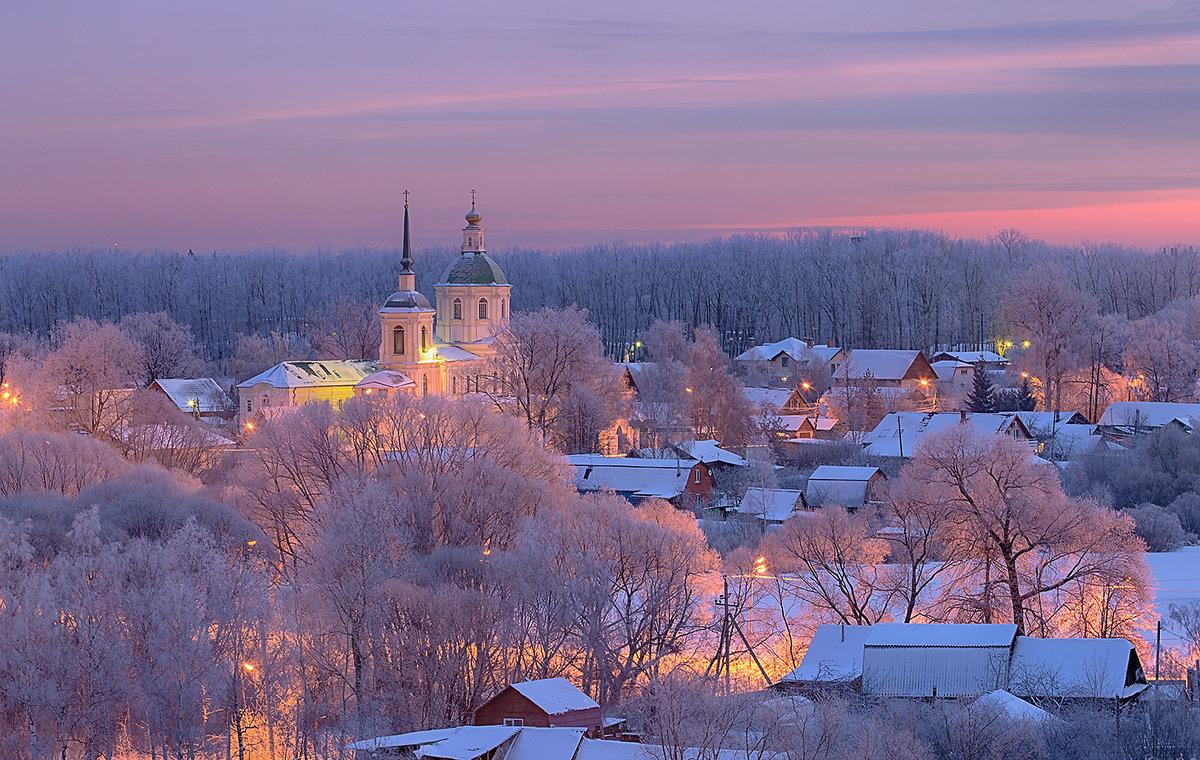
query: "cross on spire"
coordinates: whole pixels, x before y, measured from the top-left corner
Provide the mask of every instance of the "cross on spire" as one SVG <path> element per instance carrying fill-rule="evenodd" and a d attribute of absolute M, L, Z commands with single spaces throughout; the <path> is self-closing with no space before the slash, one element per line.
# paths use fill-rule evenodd
<path fill-rule="evenodd" d="M 472 210 L 476 209 L 475 208 L 476 202 L 476 190 L 472 188 L 471 192 L 472 200 Z"/>
<path fill-rule="evenodd" d="M 404 205 L 406 209 L 408 206 L 409 194 L 410 194 L 408 190 L 407 189 L 403 191 L 404 201 Z"/>

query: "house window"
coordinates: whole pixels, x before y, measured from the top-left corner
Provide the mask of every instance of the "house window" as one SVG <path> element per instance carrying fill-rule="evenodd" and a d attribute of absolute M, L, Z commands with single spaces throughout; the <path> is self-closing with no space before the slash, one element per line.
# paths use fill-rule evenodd
<path fill-rule="evenodd" d="M 701 481 L 701 471 L 697 468 L 694 475 L 694 481 L 696 485 L 699 485 Z"/>
<path fill-rule="evenodd" d="M 511 726 L 520 727 L 524 726 L 524 722 L 522 718 L 509 718 L 505 717 L 503 721 L 503 725 L 513 727 Z"/>
<path fill-rule="evenodd" d="M 483 320 L 488 319 L 488 303 L 486 298 L 480 298 L 478 304 L 478 319 Z"/>
<path fill-rule="evenodd" d="M 421 352 L 423 353 L 428 350 L 427 341 L 427 328 L 423 326 L 421 328 Z"/>
<path fill-rule="evenodd" d="M 781 357 L 781 366 L 785 368 L 789 366 L 789 358 L 786 354 Z"/>
<path fill-rule="evenodd" d="M 452 319 L 457 320 L 462 320 L 462 300 L 459 298 L 455 298 L 452 305 Z"/>
<path fill-rule="evenodd" d="M 405 332 L 403 327 L 398 326 L 393 329 L 393 344 L 392 351 L 393 355 L 405 355 Z"/>

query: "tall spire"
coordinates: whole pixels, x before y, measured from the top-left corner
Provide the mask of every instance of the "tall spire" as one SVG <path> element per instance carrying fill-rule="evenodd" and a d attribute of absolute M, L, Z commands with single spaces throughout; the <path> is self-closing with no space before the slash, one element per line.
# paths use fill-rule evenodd
<path fill-rule="evenodd" d="M 415 277 L 411 250 L 408 197 L 410 192 L 405 190 L 403 194 L 405 195 L 401 270 L 398 278 L 400 291 L 407 292 L 415 291 Z"/>
<path fill-rule="evenodd" d="M 476 203 L 475 199 L 476 191 L 471 190 L 472 202 L 470 211 L 465 216 L 468 225 L 463 229 L 464 239 L 461 250 L 464 255 L 485 252 L 484 237 L 484 230 L 480 225 L 482 216 L 476 209 Z"/>
<path fill-rule="evenodd" d="M 403 242 L 401 263 L 402 265 L 401 274 L 413 274 L 411 252 L 408 196 L 410 191 L 404 190 L 405 199 L 404 210 L 403 233 Z"/>

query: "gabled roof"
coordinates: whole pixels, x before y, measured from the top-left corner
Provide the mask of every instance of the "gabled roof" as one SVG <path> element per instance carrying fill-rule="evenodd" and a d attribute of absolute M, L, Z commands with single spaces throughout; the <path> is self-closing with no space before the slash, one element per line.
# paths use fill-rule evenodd
<path fill-rule="evenodd" d="M 437 359 L 441 361 L 451 362 L 470 361 L 484 361 L 483 357 L 466 350 L 453 345 L 443 344 L 436 344 L 435 348 Z"/>
<path fill-rule="evenodd" d="M 833 682 L 854 680 L 862 674 L 863 646 L 871 632 L 872 626 L 824 624 L 817 628 L 799 667 L 781 679 L 781 683 L 790 682 Z"/>
<path fill-rule="evenodd" d="M 161 378 L 152 382 L 150 387 L 160 389 L 181 411 L 194 412 L 198 406 L 200 413 L 224 411 L 229 408 L 231 401 L 217 382 L 212 378 L 172 379 Z"/>
<path fill-rule="evenodd" d="M 386 390 L 391 390 L 403 388 L 415 388 L 417 383 L 404 373 L 392 370 L 379 370 L 368 375 L 354 385 L 355 389 Z"/>
<path fill-rule="evenodd" d="M 803 491 L 797 490 L 758 488 L 748 488 L 736 510 L 740 514 L 750 517 L 758 517 L 770 522 L 783 522 L 795 512 L 804 508 Z"/>
<path fill-rule="evenodd" d="M 861 507 L 866 503 L 869 484 L 872 478 L 882 475 L 882 471 L 875 467 L 819 466 L 808 479 L 809 496 L 814 504 L 821 498 L 822 503 L 848 507 Z"/>
<path fill-rule="evenodd" d="M 974 370 L 974 365 L 968 363 L 955 360 L 949 360 L 945 361 L 937 361 L 931 362 L 931 366 L 937 376 L 938 380 L 945 381 L 953 379 L 956 373 L 963 374 Z"/>
<path fill-rule="evenodd" d="M 565 678 L 549 678 L 511 684 L 512 688 L 528 699 L 549 715 L 558 715 L 568 712 L 581 710 L 598 709 L 599 705 L 586 694 Z"/>
<path fill-rule="evenodd" d="M 593 491 L 609 489 L 619 493 L 641 498 L 654 497 L 668 499 L 677 497 L 685 490 L 691 469 L 702 463 L 692 459 L 644 459 L 624 457 L 607 457 L 596 454 L 568 455 L 567 460 L 577 471 L 577 485 L 580 491 Z"/>
<path fill-rule="evenodd" d="M 966 413 L 952 412 L 935 413 L 913 412 L 893 412 L 888 414 L 864 440 L 865 453 L 880 456 L 911 458 L 924 435 L 951 429 L 954 425 L 967 424 L 974 432 L 998 434 L 1013 433 L 1023 438 L 1029 438 L 1028 431 L 1015 412 L 995 413 Z"/>
<path fill-rule="evenodd" d="M 1081 413 L 1077 411 L 1047 412 L 1017 411 L 1017 415 L 1034 436 L 1039 431 L 1048 433 L 1052 430 L 1067 425 L 1086 425 L 1090 424 L 1087 418 Z"/>
<path fill-rule="evenodd" d="M 735 357 L 735 361 L 772 361 L 781 354 L 785 354 L 795 361 L 800 362 L 827 363 L 842 349 L 835 347 L 815 344 L 810 347 L 806 341 L 791 337 L 775 342 L 753 347 Z"/>
<path fill-rule="evenodd" d="M 1089 697 L 1111 699 L 1127 699 L 1148 687 L 1134 644 L 1124 639 L 1041 639 L 1021 636 L 1016 638 L 1012 659 L 1012 690 L 1025 696 L 1058 698 L 1073 697 Z"/>
<path fill-rule="evenodd" d="M 869 371 L 877 381 L 897 381 L 919 377 L 937 377 L 920 350 L 880 350 L 858 349 L 848 352 L 847 359 L 838 366 L 834 376 L 840 379 L 864 377 Z"/>
<path fill-rule="evenodd" d="M 502 745 L 520 731 L 520 726 L 464 726 L 440 741 L 422 745 L 414 754 L 419 758 L 438 758 L 442 760 L 471 760 Z"/>
<path fill-rule="evenodd" d="M 747 462 L 745 458 L 720 447 L 719 442 L 711 439 L 692 441 L 682 441 L 671 445 L 687 458 L 694 459 L 709 464 L 722 464 L 736 466 L 746 466 Z"/>
<path fill-rule="evenodd" d="M 965 624 L 943 623 L 876 623 L 863 646 L 868 647 L 950 647 L 955 648 L 1000 647 L 1007 648 L 1012 646 L 1018 628 L 1013 624 Z"/>
<path fill-rule="evenodd" d="M 1097 424 L 1109 427 L 1133 427 L 1158 428 L 1174 420 L 1178 420 L 1188 427 L 1195 427 L 1195 421 L 1200 420 L 1200 404 L 1190 403 L 1147 402 L 1119 402 L 1110 403 Z"/>
<path fill-rule="evenodd" d="M 743 391 L 745 398 L 753 405 L 768 404 L 777 411 L 783 408 L 795 392 L 791 389 L 785 389 L 750 387 L 745 387 Z"/>
<path fill-rule="evenodd" d="M 378 363 L 374 361 L 356 360 L 329 360 L 325 361 L 285 361 L 239 384 L 237 388 L 250 388 L 263 382 L 277 388 L 328 387 L 340 387 L 353 386 L 367 376 L 379 369 Z"/>
<path fill-rule="evenodd" d="M 934 355 L 933 360 L 941 360 L 945 358 L 953 359 L 973 365 L 979 362 L 989 364 L 1006 365 L 1010 363 L 1009 360 L 992 351 L 943 351 Z"/>

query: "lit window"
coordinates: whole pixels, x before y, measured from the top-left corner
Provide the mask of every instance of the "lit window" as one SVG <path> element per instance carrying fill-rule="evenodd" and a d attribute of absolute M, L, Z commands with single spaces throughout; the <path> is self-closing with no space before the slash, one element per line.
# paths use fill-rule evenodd
<path fill-rule="evenodd" d="M 480 320 L 484 320 L 488 319 L 488 303 L 486 298 L 481 298 L 478 303 L 478 317 Z"/>
<path fill-rule="evenodd" d="M 427 340 L 427 328 L 423 326 L 421 328 L 421 351 L 425 353 L 428 349 Z"/>
<path fill-rule="evenodd" d="M 455 298 L 452 305 L 452 319 L 457 320 L 462 320 L 462 302 L 460 298 Z"/>
<path fill-rule="evenodd" d="M 405 332 L 403 327 L 398 326 L 393 329 L 393 349 L 392 353 L 395 355 L 405 355 Z"/>

